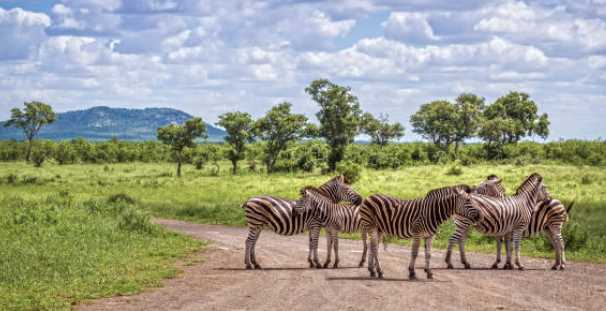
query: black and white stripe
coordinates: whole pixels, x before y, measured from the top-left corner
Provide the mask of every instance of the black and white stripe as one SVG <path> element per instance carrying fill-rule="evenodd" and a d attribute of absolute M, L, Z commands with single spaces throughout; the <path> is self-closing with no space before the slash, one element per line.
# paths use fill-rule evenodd
<path fill-rule="evenodd" d="M 317 251 L 319 233 L 321 225 L 315 221 L 311 214 L 307 213 L 294 213 L 293 210 L 296 201 L 270 196 L 258 196 L 249 199 L 241 206 L 244 210 L 247 223 L 249 229 L 249 233 L 245 243 L 245 265 L 247 269 L 256 268 L 261 268 L 256 259 L 255 252 L 256 243 L 263 228 L 267 227 L 281 235 L 293 235 L 302 233 L 306 230 L 310 230 L 310 245 L 308 259 L 310 266 L 320 267 Z M 362 198 L 346 183 L 342 175 L 330 180 L 318 188 L 318 192 L 323 196 L 332 202 L 349 201 L 358 205 Z"/>
<path fill-rule="evenodd" d="M 569 204 L 567 209 L 558 199 L 549 199 L 540 203 L 534 208 L 530 222 L 523 234 L 525 238 L 545 233 L 550 240 L 554 248 L 555 254 L 555 262 L 551 269 L 558 270 L 556 269 L 564 270 L 566 265 L 565 254 L 565 245 L 561 231 L 568 218 L 568 213 L 574 204 L 574 200 Z M 483 186 L 485 190 L 484 194 L 496 197 L 505 197 L 505 189 L 497 176 L 491 174 L 488 179 L 479 186 L 478 189 Z M 497 257 L 495 262 L 492 267 L 496 269 L 501 261 L 501 253 L 503 238 L 497 238 Z M 492 180 L 499 181 L 495 183 L 486 182 Z M 510 239 L 506 243 L 510 243 Z"/>
<path fill-rule="evenodd" d="M 425 270 L 428 278 L 433 278 L 430 265 L 432 240 L 440 225 L 454 214 L 467 218 L 473 222 L 481 220 L 481 211 L 471 204 L 469 194 L 463 191 L 457 191 L 455 195 L 448 195 L 438 198 L 425 198 L 413 200 L 404 200 L 379 194 L 373 195 L 363 200 L 360 209 L 362 227 L 370 231 L 371 245 L 368 262 L 368 268 L 371 278 L 378 274 L 379 279 L 384 276 L 378 256 L 378 239 L 380 233 L 403 239 L 413 238 L 411 262 L 409 264 L 409 278 L 416 278 L 414 267 L 421 239 L 425 240 Z"/>
<path fill-rule="evenodd" d="M 539 203 L 550 198 L 543 184 L 543 179 L 540 175 L 535 173 L 528 177 L 517 190 L 516 195 L 509 197 L 498 198 L 479 194 L 472 194 L 471 197 L 473 204 L 480 208 L 484 219 L 480 222 L 475 223 L 475 228 L 480 232 L 489 236 L 502 237 L 511 236 L 514 245 L 515 255 L 515 262 L 519 269 L 524 268 L 520 261 L 519 255 L 520 245 L 520 241 L 531 220 L 534 207 Z M 468 231 L 473 224 L 467 219 L 455 216 L 455 222 L 456 230 L 452 237 L 450 238 L 445 260 L 449 269 L 453 267 L 451 261 L 452 248 L 455 243 L 459 243 L 461 260 L 466 269 L 470 267 L 465 257 L 464 244 Z M 511 247 L 507 247 L 507 259 L 506 268 L 512 268 L 511 261 Z"/>

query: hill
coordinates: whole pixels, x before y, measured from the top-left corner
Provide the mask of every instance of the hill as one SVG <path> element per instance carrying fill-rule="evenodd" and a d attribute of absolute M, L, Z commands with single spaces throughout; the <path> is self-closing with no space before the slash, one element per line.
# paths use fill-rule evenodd
<path fill-rule="evenodd" d="M 79 137 L 91 140 L 107 140 L 113 137 L 123 140 L 155 140 L 157 128 L 173 123 L 181 124 L 194 116 L 182 111 L 170 108 L 151 108 L 139 109 L 113 108 L 100 106 L 84 110 L 71 111 L 57 114 L 57 118 L 54 123 L 42 128 L 38 137 L 43 139 L 60 140 L 70 139 Z M 0 126 L 0 140 L 13 139 L 23 139 L 23 132 L 19 129 Z M 207 124 L 209 140 L 216 141 L 222 140 L 225 134 L 223 130 Z"/>

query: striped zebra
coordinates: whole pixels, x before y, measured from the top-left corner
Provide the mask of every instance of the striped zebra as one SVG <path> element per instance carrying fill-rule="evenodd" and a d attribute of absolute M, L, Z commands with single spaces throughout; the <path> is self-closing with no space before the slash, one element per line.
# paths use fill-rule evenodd
<path fill-rule="evenodd" d="M 310 267 L 321 267 L 317 252 L 320 224 L 314 221 L 310 214 L 302 214 L 292 213 L 296 201 L 270 196 L 258 196 L 249 199 L 241 206 L 244 210 L 247 223 L 249 229 L 249 233 L 245 243 L 245 265 L 247 269 L 262 269 L 256 260 L 255 251 L 256 243 L 263 228 L 268 227 L 276 233 L 282 235 L 288 236 L 303 233 L 306 229 L 309 230 L 310 244 L 308 259 Z M 363 198 L 353 190 L 345 181 L 344 176 L 337 176 L 319 187 L 318 192 L 333 202 L 348 201 L 358 205 Z"/>
<path fill-rule="evenodd" d="M 524 232 L 530 223 L 534 207 L 538 204 L 549 199 L 549 194 L 545 188 L 543 182 L 543 178 L 538 174 L 534 173 L 527 178 L 520 186 L 514 196 L 510 197 L 497 198 L 480 194 L 472 194 L 471 199 L 481 210 L 483 217 L 483 221 L 475 223 L 475 228 L 480 232 L 486 235 L 497 237 L 505 237 L 510 235 L 514 245 L 515 257 L 515 263 L 520 270 L 524 269 L 519 257 L 520 241 Z M 451 261 L 452 248 L 455 243 L 459 243 L 461 260 L 465 267 L 470 269 L 470 264 L 467 262 L 464 249 L 464 244 L 469 228 L 474 225 L 467 219 L 455 216 L 455 232 L 450 238 L 445 259 L 448 269 L 453 268 Z M 508 247 L 506 269 L 512 268 L 511 263 L 511 247 Z M 496 183 L 496 180 L 491 180 L 487 184 Z"/>
<path fill-rule="evenodd" d="M 413 238 L 411 262 L 409 264 L 409 279 L 416 279 L 415 264 L 418 253 L 421 239 L 425 240 L 425 272 L 430 280 L 433 276 L 430 265 L 432 240 L 437 231 L 439 226 L 454 214 L 467 218 L 472 222 L 480 221 L 482 216 L 480 210 L 471 204 L 470 195 L 465 191 L 457 190 L 455 195 L 449 195 L 438 198 L 423 198 L 412 200 L 403 200 L 379 194 L 373 195 L 363 200 L 360 209 L 362 227 L 370 232 L 371 244 L 368 261 L 368 269 L 371 277 L 383 278 L 383 271 L 378 256 L 378 234 L 385 234 L 404 239 Z"/>
<path fill-rule="evenodd" d="M 552 199 L 540 202 L 534 209 L 530 222 L 523 234 L 524 238 L 538 235 L 545 232 L 554 248 L 555 254 L 555 262 L 551 269 L 555 270 L 564 270 L 566 265 L 565 256 L 565 244 L 561 232 L 563 226 L 567 221 L 569 212 L 574 204 L 574 200 L 565 207 L 558 199 Z M 478 188 L 483 186 L 486 191 L 478 192 L 495 197 L 505 197 L 505 188 L 502 186 L 501 181 L 497 176 L 491 174 Z M 501 261 L 502 238 L 497 238 L 497 259 L 491 268 L 496 269 Z M 510 243 L 510 237 L 507 238 L 506 244 Z M 496 180 L 496 183 L 486 182 L 491 180 Z"/>

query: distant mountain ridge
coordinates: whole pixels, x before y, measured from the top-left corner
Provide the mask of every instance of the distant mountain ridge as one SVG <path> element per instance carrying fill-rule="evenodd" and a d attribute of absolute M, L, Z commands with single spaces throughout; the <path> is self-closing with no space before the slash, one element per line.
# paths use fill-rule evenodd
<path fill-rule="evenodd" d="M 172 123 L 181 124 L 194 117 L 189 114 L 180 110 L 169 108 L 146 108 L 142 109 L 114 108 L 103 106 L 82 110 L 70 111 L 62 113 L 57 113 L 57 118 L 55 122 L 42 128 L 38 137 L 43 139 L 60 140 L 79 138 L 94 140 L 107 140 L 113 137 L 123 140 L 156 140 L 156 129 Z M 5 128 L 1 121 L 0 132 L 0 140 L 12 139 L 23 140 L 23 133 L 20 129 L 12 128 Z M 225 135 L 224 131 L 207 123 L 209 140 L 215 141 L 222 140 Z"/>

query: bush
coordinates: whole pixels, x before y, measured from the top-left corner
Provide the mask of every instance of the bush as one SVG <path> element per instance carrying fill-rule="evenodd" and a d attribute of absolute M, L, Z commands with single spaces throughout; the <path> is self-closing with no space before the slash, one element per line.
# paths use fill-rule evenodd
<path fill-rule="evenodd" d="M 581 184 L 584 185 L 589 185 L 593 183 L 594 178 L 588 175 L 583 175 L 581 179 Z"/>
<path fill-rule="evenodd" d="M 136 202 L 134 198 L 133 198 L 127 194 L 123 193 L 116 193 L 118 194 L 114 194 L 108 197 L 108 202 L 111 203 L 118 203 L 122 202 L 130 205 L 134 204 Z"/>
<path fill-rule="evenodd" d="M 41 143 L 36 143 L 32 148 L 31 156 L 31 160 L 34 164 L 35 167 L 41 167 L 44 162 L 48 156 L 49 157 L 52 153 L 54 144 L 50 142 L 39 142 Z"/>
<path fill-rule="evenodd" d="M 349 161 L 342 161 L 337 164 L 336 171 L 340 174 L 344 176 L 346 181 L 348 184 L 352 184 L 356 182 L 360 179 L 361 175 L 362 167 L 359 165 Z"/>
<path fill-rule="evenodd" d="M 149 215 L 142 212 L 133 208 L 125 208 L 119 216 L 118 221 L 118 227 L 123 230 L 147 233 L 150 233 L 154 230 L 154 226 L 151 224 Z"/>
<path fill-rule="evenodd" d="M 446 171 L 446 175 L 459 176 L 463 174 L 463 169 L 457 164 L 459 163 L 455 163 Z"/>

